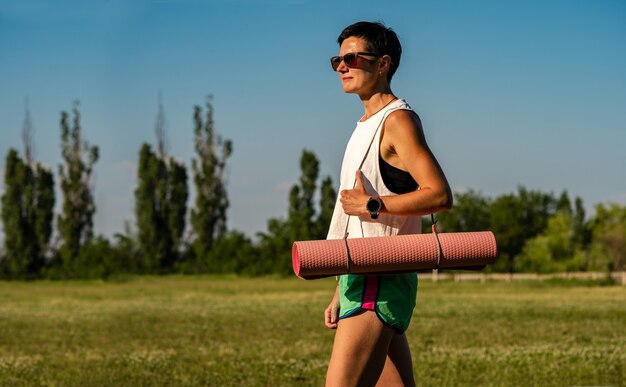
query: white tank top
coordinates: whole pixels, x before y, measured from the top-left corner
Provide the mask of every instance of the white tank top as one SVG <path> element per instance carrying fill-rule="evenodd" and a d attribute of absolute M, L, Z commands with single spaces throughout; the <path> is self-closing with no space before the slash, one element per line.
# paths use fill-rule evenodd
<path fill-rule="evenodd" d="M 398 110 L 412 110 L 405 100 L 397 99 L 363 122 L 358 122 L 356 127 L 347 145 L 342 164 L 339 191 L 354 188 L 356 171 L 360 168 L 363 174 L 363 182 L 369 196 L 386 196 L 395 195 L 384 184 L 379 168 L 380 140 L 381 131 L 385 120 L 391 112 Z M 421 217 L 417 216 L 392 215 L 382 212 L 377 220 L 371 219 L 369 214 L 361 216 L 349 216 L 344 213 L 338 194 L 328 234 L 326 239 L 339 239 L 344 238 L 347 226 L 348 238 L 353 238 L 415 234 L 421 232 Z"/>

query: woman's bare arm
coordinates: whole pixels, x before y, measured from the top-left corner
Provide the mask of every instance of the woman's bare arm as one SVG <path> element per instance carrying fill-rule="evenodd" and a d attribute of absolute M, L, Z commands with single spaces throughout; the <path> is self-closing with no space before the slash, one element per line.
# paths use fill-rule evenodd
<path fill-rule="evenodd" d="M 418 117 L 410 111 L 404 110 L 398 110 L 390 115 L 385 122 L 383 136 L 380 149 L 382 157 L 392 165 L 409 172 L 421 188 L 416 191 L 404 194 L 381 197 L 383 204 L 382 212 L 398 215 L 415 215 L 420 216 L 451 208 L 452 204 L 452 194 L 446 178 L 440 166 L 427 144 Z M 352 215 L 367 215 L 366 203 L 370 196 L 364 191 L 360 171 L 357 171 L 357 184 L 354 189 L 341 191 L 341 200 L 345 214 Z"/>

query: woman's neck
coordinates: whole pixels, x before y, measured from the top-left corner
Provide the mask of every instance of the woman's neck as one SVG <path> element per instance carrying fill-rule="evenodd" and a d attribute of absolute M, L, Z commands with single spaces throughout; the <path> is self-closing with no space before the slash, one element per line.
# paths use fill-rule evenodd
<path fill-rule="evenodd" d="M 386 106 L 397 98 L 391 91 L 390 89 L 384 91 L 375 93 L 371 95 L 367 96 L 361 96 L 361 100 L 363 104 L 365 109 L 365 113 L 361 121 L 365 121 L 366 120 L 381 110 Z"/>

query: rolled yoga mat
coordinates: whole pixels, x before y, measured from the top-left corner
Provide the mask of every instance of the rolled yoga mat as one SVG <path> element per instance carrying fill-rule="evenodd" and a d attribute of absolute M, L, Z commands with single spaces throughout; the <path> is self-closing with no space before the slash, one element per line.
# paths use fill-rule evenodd
<path fill-rule="evenodd" d="M 292 249 L 292 263 L 295 274 L 302 279 L 313 279 L 349 273 L 358 274 L 384 274 L 430 270 L 434 269 L 479 270 L 495 261 L 497 254 L 497 247 L 495 237 L 491 231 L 478 232 L 417 234 L 382 237 L 354 238 L 350 239 L 300 241 L 294 242 Z"/>

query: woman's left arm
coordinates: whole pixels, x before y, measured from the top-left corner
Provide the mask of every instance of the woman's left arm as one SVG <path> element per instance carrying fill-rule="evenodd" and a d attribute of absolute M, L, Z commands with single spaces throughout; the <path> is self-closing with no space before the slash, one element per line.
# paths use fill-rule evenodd
<path fill-rule="evenodd" d="M 451 208 L 453 199 L 448 182 L 438 162 L 427 145 L 420 121 L 415 113 L 405 110 L 398 110 L 390 115 L 385 122 L 383 142 L 381 144 L 381 151 L 397 157 L 405 170 L 407 170 L 419 185 L 420 189 L 413 192 L 398 195 L 382 196 L 383 207 L 381 212 L 397 215 L 411 215 L 422 216 Z M 357 170 L 357 184 L 354 189 L 341 191 L 341 200 L 345 214 L 353 215 L 367 215 L 366 203 L 370 196 L 366 193 L 362 183 L 361 172 Z"/>

